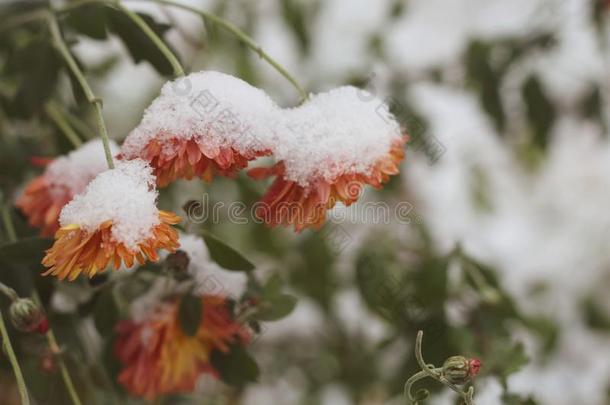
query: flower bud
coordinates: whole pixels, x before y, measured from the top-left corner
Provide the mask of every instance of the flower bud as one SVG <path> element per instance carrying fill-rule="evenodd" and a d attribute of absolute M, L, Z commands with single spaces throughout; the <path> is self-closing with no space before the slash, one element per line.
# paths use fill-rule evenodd
<path fill-rule="evenodd" d="M 468 359 L 462 356 L 452 356 L 445 361 L 442 368 L 442 375 L 451 383 L 457 385 L 463 385 L 469 382 L 472 378 L 478 374 L 482 363 L 477 359 Z"/>
<path fill-rule="evenodd" d="M 28 298 L 19 298 L 10 305 L 9 311 L 11 322 L 16 329 L 23 332 L 37 332 L 43 334 L 48 330 L 48 321 L 39 306 L 32 300 Z"/>

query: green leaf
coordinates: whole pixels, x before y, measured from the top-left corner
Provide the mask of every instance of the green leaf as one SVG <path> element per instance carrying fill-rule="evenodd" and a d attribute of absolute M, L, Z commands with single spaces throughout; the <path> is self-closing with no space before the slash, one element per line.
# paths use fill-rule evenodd
<path fill-rule="evenodd" d="M 204 231 L 202 235 L 204 239 L 213 260 L 219 264 L 219 265 L 228 270 L 239 271 L 249 271 L 254 270 L 255 266 L 234 249 L 210 233 Z"/>
<path fill-rule="evenodd" d="M 48 238 L 32 237 L 2 245 L 0 245 L 0 261 L 16 263 L 31 264 L 38 263 L 42 260 L 45 251 L 51 247 L 53 240 Z"/>
<path fill-rule="evenodd" d="M 178 315 L 180 325 L 184 333 L 189 336 L 194 336 L 199 328 L 203 314 L 203 304 L 201 298 L 195 296 L 190 293 L 188 293 L 181 298 Z"/>
<path fill-rule="evenodd" d="M 500 380 L 505 386 L 508 376 L 518 371 L 529 362 L 529 358 L 526 353 L 522 343 L 513 343 L 507 338 L 498 338 L 491 343 L 491 348 L 490 352 L 483 361 L 485 365 L 485 369 L 496 374 L 500 377 Z"/>
<path fill-rule="evenodd" d="M 94 321 L 96 327 L 99 333 L 103 336 L 112 332 L 115 325 L 118 321 L 120 317 L 120 314 L 112 287 L 104 289 L 96 298 L 93 311 Z"/>
<path fill-rule="evenodd" d="M 241 345 L 237 344 L 231 346 L 227 353 L 217 350 L 212 352 L 210 360 L 215 370 L 219 373 L 222 380 L 227 384 L 239 387 L 244 385 L 249 382 L 254 382 L 258 379 L 260 372 L 258 365 L 245 349 Z"/>
<path fill-rule="evenodd" d="M 67 23 L 80 33 L 94 39 L 103 40 L 107 38 L 106 23 L 104 10 L 104 6 L 96 4 L 86 4 L 71 11 L 67 19 Z"/>
<path fill-rule="evenodd" d="M 294 296 L 286 294 L 281 294 L 269 300 L 264 302 L 258 312 L 256 318 L 262 321 L 274 321 L 285 317 L 293 311 L 297 304 L 297 300 Z"/>
<path fill-rule="evenodd" d="M 523 87 L 522 94 L 527 108 L 527 112 L 530 123 L 534 132 L 533 143 L 544 150 L 549 141 L 550 132 L 554 123 L 556 115 L 555 108 L 547 96 L 542 83 L 537 76 L 533 75 L 528 78 Z"/>
<path fill-rule="evenodd" d="M 111 9 L 106 9 L 107 26 L 109 30 L 119 36 L 126 47 L 135 63 L 143 61 L 148 61 L 161 75 L 170 76 L 173 74 L 173 68 L 167 59 L 149 37 L 140 30 L 130 18 L 123 13 L 119 11 Z M 163 36 L 170 26 L 158 23 L 154 18 L 146 14 L 141 13 L 137 13 L 156 34 L 163 40 Z M 170 49 L 169 45 L 165 43 Z"/>
<path fill-rule="evenodd" d="M 295 287 L 318 302 L 325 308 L 330 308 L 333 295 L 337 288 L 338 283 L 335 272 L 333 270 L 334 257 L 333 253 L 329 248 L 328 241 L 323 234 L 313 232 L 306 235 L 300 243 L 298 247 L 302 259 L 292 270 L 289 275 L 291 285 Z"/>
<path fill-rule="evenodd" d="M 29 118 L 38 113 L 43 105 L 54 92 L 62 65 L 62 61 L 58 54 L 48 41 L 42 40 L 33 43 L 26 47 L 18 56 L 17 66 L 20 70 L 22 74 L 21 84 L 13 100 L 13 107 L 17 116 L 24 118 Z"/>
<path fill-rule="evenodd" d="M 298 300 L 293 296 L 282 293 L 283 280 L 281 278 L 278 274 L 274 274 L 267 281 L 260 292 L 260 301 L 258 310 L 256 315 L 256 319 L 262 321 L 274 321 L 283 318 L 292 312 L 296 306 Z"/>

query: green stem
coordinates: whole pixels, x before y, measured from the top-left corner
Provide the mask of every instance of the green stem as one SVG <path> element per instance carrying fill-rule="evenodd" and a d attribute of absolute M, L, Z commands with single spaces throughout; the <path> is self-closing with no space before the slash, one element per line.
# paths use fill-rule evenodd
<path fill-rule="evenodd" d="M 82 405 L 68 370 L 61 356 L 59 348 L 55 337 L 52 329 L 49 329 L 46 334 L 46 336 L 49 346 L 56 357 L 64 383 L 67 389 L 72 401 L 76 405 Z"/>
<path fill-rule="evenodd" d="M 417 403 L 411 394 L 411 389 L 413 384 L 418 381 L 424 378 L 428 377 L 428 373 L 426 371 L 422 370 L 423 371 L 418 372 L 408 379 L 404 386 L 403 396 L 404 394 L 404 396 L 409 398 L 409 399 L 413 405 L 417 405 Z"/>
<path fill-rule="evenodd" d="M 172 0 L 131 0 L 134 1 L 146 1 L 183 9 L 199 15 L 203 18 L 217 24 L 230 32 L 267 62 L 274 68 L 294 86 L 300 94 L 302 101 L 307 99 L 307 92 L 302 88 L 294 77 L 283 67 L 262 49 L 252 38 L 229 21 L 215 15 L 184 4 L 179 3 Z"/>
<path fill-rule="evenodd" d="M 435 369 L 433 365 L 427 365 L 424 361 L 422 353 L 422 349 L 423 331 L 419 330 L 416 338 L 415 349 L 415 356 L 419 366 L 425 372 L 431 377 L 439 381 L 439 376 L 438 369 Z"/>
<path fill-rule="evenodd" d="M 0 292 L 1 292 L 9 298 L 12 302 L 18 299 L 18 295 L 15 290 L 0 282 Z"/>
<path fill-rule="evenodd" d="M 55 46 L 61 54 L 82 88 L 87 99 L 94 107 L 97 117 L 98 128 L 102 139 L 105 154 L 107 162 L 109 168 L 113 170 L 114 166 L 112 155 L 109 144 L 109 140 L 102 113 L 102 100 L 95 96 L 84 75 L 73 57 L 64 41 L 55 15 L 49 13 L 47 17 L 53 42 Z"/>
<path fill-rule="evenodd" d="M 50 102 L 45 105 L 45 112 L 49 117 L 61 131 L 65 136 L 73 145 L 75 148 L 79 148 L 82 144 L 82 142 L 78 135 L 72 128 L 64 118 L 60 110 L 54 102 Z"/>
<path fill-rule="evenodd" d="M 118 0 L 113 6 L 122 12 L 134 22 L 142 31 L 155 45 L 170 63 L 174 71 L 174 75 L 178 77 L 186 75 L 185 72 L 177 58 L 161 39 L 148 25 L 140 16 L 122 5 Z"/>
<path fill-rule="evenodd" d="M 2 217 L 6 233 L 8 237 L 9 241 L 13 242 L 17 240 L 17 236 L 11 216 L 10 209 L 10 204 L 5 204 L 2 208 Z"/>
<path fill-rule="evenodd" d="M 29 397 L 22 372 L 19 363 L 12 347 L 6 326 L 1 311 L 0 313 L 0 332 L 2 336 L 2 342 L 5 352 L 6 352 L 14 372 L 17 383 L 18 389 L 20 394 L 21 400 L 22 405 L 29 405 L 30 403 Z"/>
<path fill-rule="evenodd" d="M 50 325 L 46 335 L 47 341 L 51 351 L 54 354 L 60 369 L 61 375 L 70 397 L 74 405 L 83 405 L 79 397 L 72 380 L 66 365 L 61 356 L 61 352 L 53 331 Z M 42 303 L 39 294 L 35 290 L 32 295 L 35 302 L 42 308 Z"/>

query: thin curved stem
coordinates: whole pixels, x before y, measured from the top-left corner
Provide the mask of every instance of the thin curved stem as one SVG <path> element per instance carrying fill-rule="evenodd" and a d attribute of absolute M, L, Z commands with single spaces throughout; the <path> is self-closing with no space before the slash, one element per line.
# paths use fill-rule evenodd
<path fill-rule="evenodd" d="M 403 395 L 407 397 L 408 397 L 411 402 L 416 404 L 415 400 L 411 394 L 411 389 L 413 384 L 418 381 L 424 378 L 428 377 L 428 373 L 423 370 L 419 372 L 410 377 L 406 382 L 404 386 Z"/>
<path fill-rule="evenodd" d="M 230 32 L 267 62 L 291 83 L 299 93 L 302 100 L 307 99 L 307 92 L 300 85 L 294 77 L 282 66 L 263 50 L 260 45 L 255 42 L 256 41 L 232 23 L 222 18 L 210 13 L 198 9 L 194 7 L 171 0 L 130 0 L 133 1 L 146 1 L 178 8 L 200 15 L 204 19 L 211 21 Z"/>
<path fill-rule="evenodd" d="M 423 331 L 419 330 L 416 338 L 415 349 L 415 356 L 419 366 L 425 372 L 431 377 L 439 381 L 440 375 L 433 365 L 428 365 L 424 362 L 422 353 L 422 349 Z"/>
<path fill-rule="evenodd" d="M 174 75 L 178 77 L 186 75 L 185 74 L 184 70 L 177 58 L 164 42 L 161 39 L 148 25 L 140 16 L 127 8 L 118 1 L 114 3 L 108 3 L 119 10 L 132 20 L 142 31 L 155 45 L 170 63 L 174 71 Z"/>
<path fill-rule="evenodd" d="M 79 148 L 82 144 L 82 142 L 78 135 L 66 120 L 63 116 L 60 110 L 54 102 L 50 102 L 45 105 L 45 111 L 48 116 L 60 130 L 64 135 L 72 144 L 75 148 Z"/>
<path fill-rule="evenodd" d="M 5 351 L 8 357 L 14 372 L 21 400 L 22 405 L 29 405 L 30 403 L 29 396 L 23 375 L 18 361 L 14 351 L 12 347 L 6 326 L 1 311 L 0 313 L 0 332 L 2 336 L 2 343 Z"/>
<path fill-rule="evenodd" d="M 56 17 L 52 13 L 48 13 L 47 18 L 53 42 L 55 46 L 62 56 L 82 88 L 87 99 L 93 106 L 97 116 L 98 127 L 103 144 L 107 163 L 109 168 L 113 170 L 114 166 L 112 155 L 109 144 L 109 140 L 102 113 L 102 100 L 95 96 L 84 75 L 68 48 L 63 39 Z"/>

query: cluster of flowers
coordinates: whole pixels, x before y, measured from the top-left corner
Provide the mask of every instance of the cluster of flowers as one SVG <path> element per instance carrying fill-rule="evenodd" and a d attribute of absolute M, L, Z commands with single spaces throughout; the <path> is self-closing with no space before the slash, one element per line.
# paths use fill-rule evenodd
<path fill-rule="evenodd" d="M 46 168 L 44 173 L 29 184 L 16 203 L 29 219 L 30 224 L 41 229 L 43 235 L 55 235 L 55 241 L 44 257 L 45 274 L 72 281 L 82 274 L 92 277 L 110 267 L 116 269 L 159 260 L 159 249 L 174 253 L 184 238 L 172 227 L 181 221 L 177 215 L 156 208 L 157 187 L 164 187 L 177 179 L 200 178 L 210 182 L 216 175 L 232 177 L 257 157 L 269 156 L 275 159 L 274 166 L 253 168 L 247 173 L 256 180 L 275 175 L 275 180 L 257 208 L 256 215 L 270 226 L 293 226 L 297 232 L 307 227 L 318 228 L 324 223 L 326 212 L 338 202 L 349 205 L 357 200 L 365 183 L 378 188 L 398 171 L 406 138 L 384 104 L 370 94 L 352 87 L 343 87 L 310 97 L 302 106 L 282 110 L 262 91 L 234 77 L 215 72 L 199 72 L 166 84 L 146 112 L 141 122 L 128 136 L 121 147 L 110 145 L 118 165 L 107 171 L 100 141 L 92 141 L 66 156 L 55 159 Z M 163 298 L 144 319 L 124 321 L 117 326 L 118 340 L 116 353 L 125 366 L 118 378 L 132 394 L 146 397 L 192 389 L 198 375 L 207 372 L 215 374 L 208 361 L 211 350 L 227 350 L 229 343 L 247 343 L 247 333 L 227 309 L 226 297 L 201 293 L 202 305 L 206 306 L 200 328 L 194 336 L 187 336 L 180 329 L 177 318 L 179 299 L 176 294 Z"/>

